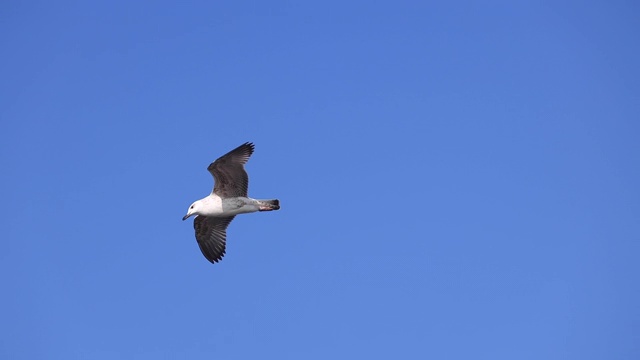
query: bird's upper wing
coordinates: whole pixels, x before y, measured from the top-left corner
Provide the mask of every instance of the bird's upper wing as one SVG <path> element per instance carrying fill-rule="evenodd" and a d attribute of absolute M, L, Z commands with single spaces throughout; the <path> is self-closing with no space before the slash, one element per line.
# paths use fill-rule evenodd
<path fill-rule="evenodd" d="M 195 235 L 200 249 L 203 254 L 210 262 L 215 263 L 221 260 L 225 254 L 226 240 L 226 230 L 228 226 L 234 218 L 234 216 L 228 217 L 217 217 L 197 216 L 194 220 Z"/>
<path fill-rule="evenodd" d="M 244 168 L 244 166 L 254 151 L 254 145 L 248 142 L 242 145 L 222 156 L 209 165 L 207 169 L 213 175 L 215 182 L 213 193 L 223 198 L 242 196 L 246 198 L 248 190 L 248 175 Z"/>

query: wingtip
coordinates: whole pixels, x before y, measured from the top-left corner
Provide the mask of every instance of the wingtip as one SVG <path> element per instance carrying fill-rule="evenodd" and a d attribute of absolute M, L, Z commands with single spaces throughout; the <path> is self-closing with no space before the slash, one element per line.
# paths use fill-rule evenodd
<path fill-rule="evenodd" d="M 255 150 L 255 146 L 253 142 L 245 142 L 242 146 L 248 147 L 249 148 L 251 153 Z"/>
<path fill-rule="evenodd" d="M 226 253 L 224 249 L 220 252 L 215 251 L 209 248 L 202 248 L 201 246 L 201 251 L 204 256 L 210 263 L 215 264 L 221 261 L 224 257 Z"/>
<path fill-rule="evenodd" d="M 211 258 L 205 257 L 211 264 L 215 264 L 221 261 L 222 259 L 222 257 L 215 258 Z"/>

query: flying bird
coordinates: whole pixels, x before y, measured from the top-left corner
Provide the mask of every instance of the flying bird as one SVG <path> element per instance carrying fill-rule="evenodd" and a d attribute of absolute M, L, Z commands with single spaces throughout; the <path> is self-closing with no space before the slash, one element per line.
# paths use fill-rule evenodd
<path fill-rule="evenodd" d="M 226 242 L 226 229 L 236 215 L 261 211 L 280 210 L 279 199 L 259 200 L 248 197 L 248 175 L 244 167 L 254 150 L 254 144 L 247 142 L 217 159 L 208 166 L 207 170 L 212 174 L 215 183 L 212 193 L 206 197 L 191 204 L 186 215 L 183 217 L 183 221 L 196 214 L 194 221 L 195 236 L 200 249 L 206 259 L 213 263 L 220 261 L 225 254 Z"/>

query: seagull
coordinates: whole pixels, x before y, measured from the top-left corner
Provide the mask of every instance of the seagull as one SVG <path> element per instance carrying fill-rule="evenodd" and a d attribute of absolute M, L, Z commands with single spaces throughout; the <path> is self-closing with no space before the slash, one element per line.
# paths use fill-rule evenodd
<path fill-rule="evenodd" d="M 226 229 L 236 215 L 261 211 L 271 211 L 280 209 L 279 199 L 259 200 L 248 197 L 248 175 L 244 167 L 254 150 L 254 143 L 247 142 L 222 156 L 209 165 L 207 169 L 213 176 L 215 183 L 212 193 L 206 197 L 191 204 L 183 221 L 195 214 L 194 222 L 195 236 L 201 251 L 207 260 L 213 263 L 220 261 L 225 254 L 226 238 Z"/>

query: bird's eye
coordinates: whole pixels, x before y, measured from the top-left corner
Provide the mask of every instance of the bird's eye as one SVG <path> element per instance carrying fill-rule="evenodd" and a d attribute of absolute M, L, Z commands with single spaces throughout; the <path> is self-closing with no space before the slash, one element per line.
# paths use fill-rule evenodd
<path fill-rule="evenodd" d="M 194 206 L 192 206 L 194 205 L 190 206 L 190 209 L 193 209 Z"/>

